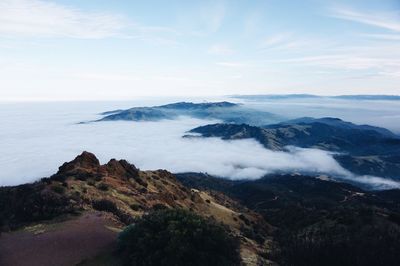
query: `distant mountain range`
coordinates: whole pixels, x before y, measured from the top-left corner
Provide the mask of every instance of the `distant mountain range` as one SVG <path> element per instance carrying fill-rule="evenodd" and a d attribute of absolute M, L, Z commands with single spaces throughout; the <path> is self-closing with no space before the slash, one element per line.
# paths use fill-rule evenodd
<path fill-rule="evenodd" d="M 168 119 L 175 119 L 183 116 L 202 119 L 215 119 L 223 122 L 194 128 L 188 133 L 196 133 L 204 137 L 219 137 L 226 140 L 252 138 L 260 142 L 265 148 L 277 151 L 284 151 L 288 145 L 304 148 L 315 148 L 338 153 L 333 156 L 344 168 L 358 175 L 370 175 L 396 179 L 400 179 L 400 137 L 387 129 L 368 125 L 358 125 L 335 118 L 330 117 L 320 118 L 305 117 L 289 120 L 274 114 L 246 107 L 242 105 L 229 102 L 208 102 L 202 103 L 179 102 L 165 105 L 149 107 L 136 107 L 125 110 L 116 110 L 103 113 L 104 117 L 96 121 L 113 121 L 118 120 L 141 121 L 158 121 Z M 292 98 L 314 98 L 319 96 L 303 94 L 295 95 L 266 95 L 253 97 Z M 380 96 L 374 95 L 373 99 L 396 99 L 397 96 Z M 350 97 L 364 98 L 373 97 L 366 95 L 354 95 Z M 347 96 L 333 96 L 338 98 Z M 193 136 L 189 134 L 183 137 Z"/>
<path fill-rule="evenodd" d="M 104 117 L 97 121 L 114 121 L 118 120 L 141 121 L 155 121 L 176 119 L 177 118 L 183 116 L 201 119 L 215 119 L 220 120 L 226 123 L 245 123 L 253 125 L 262 125 L 280 122 L 284 120 L 283 117 L 267 112 L 245 107 L 243 105 L 227 102 L 198 103 L 186 102 L 179 102 L 165 105 L 149 107 L 136 107 L 125 110 L 117 110 L 105 112 L 100 115 L 104 115 Z"/>
<path fill-rule="evenodd" d="M 323 96 L 308 94 L 286 94 L 278 95 L 280 94 L 273 95 L 275 94 L 267 95 L 232 95 L 229 97 L 235 98 L 255 101 L 262 100 L 273 100 L 296 99 L 304 99 L 327 98 L 334 99 L 355 100 L 400 100 L 400 95 L 349 95 L 327 96 Z"/>
<path fill-rule="evenodd" d="M 306 117 L 275 124 L 261 127 L 252 126 L 245 124 L 229 124 L 223 123 L 203 126 L 192 129 L 189 133 L 197 133 L 204 137 L 219 137 L 223 139 L 241 139 L 252 138 L 258 141 L 268 149 L 281 151 L 286 149 L 285 147 L 290 145 L 305 148 L 316 148 L 339 153 L 334 156 L 343 167 L 357 174 L 366 175 L 371 175 L 395 178 L 400 178 L 400 137 L 386 129 L 382 128 L 365 125 L 358 125 L 335 118 L 325 118 L 317 119 Z"/>

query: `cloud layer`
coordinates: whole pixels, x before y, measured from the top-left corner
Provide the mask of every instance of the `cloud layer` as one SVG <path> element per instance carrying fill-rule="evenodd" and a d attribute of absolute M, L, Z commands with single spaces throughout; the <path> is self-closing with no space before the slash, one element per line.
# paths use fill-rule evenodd
<path fill-rule="evenodd" d="M 75 122 L 93 119 L 92 110 L 93 106 L 84 103 L 71 105 L 65 104 L 32 105 L 36 108 L 20 109 L 10 104 L 7 108 L 3 107 L 1 119 L 5 129 L 0 135 L 1 139 L 0 148 L 2 152 L 0 159 L 0 185 L 12 185 L 33 181 L 39 178 L 53 174 L 63 162 L 71 160 L 78 154 L 84 150 L 90 151 L 96 154 L 103 164 L 112 158 L 126 159 L 142 169 L 157 169 L 162 168 L 174 172 L 185 172 L 189 171 L 202 172 L 231 179 L 255 179 L 269 173 L 285 171 L 285 172 L 326 173 L 366 184 L 374 184 L 385 187 L 396 187 L 398 183 L 374 177 L 356 177 L 341 167 L 333 158 L 329 152 L 313 149 L 302 149 L 290 146 L 287 152 L 270 151 L 254 140 L 244 140 L 226 141 L 216 138 L 201 139 L 185 138 L 180 137 L 188 130 L 197 126 L 217 122 L 184 118 L 172 121 L 152 122 L 103 122 L 87 124 L 75 124 Z M 107 109 L 98 109 L 102 111 Z"/>

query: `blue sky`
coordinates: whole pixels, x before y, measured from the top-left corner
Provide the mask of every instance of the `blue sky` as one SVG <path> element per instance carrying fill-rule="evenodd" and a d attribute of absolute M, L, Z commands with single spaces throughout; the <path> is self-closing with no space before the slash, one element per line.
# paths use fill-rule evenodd
<path fill-rule="evenodd" d="M 302 1 L 276 0 L 252 1 L 116 1 L 75 0 L 65 1 L 19 0 L 0 0 L 0 100 L 81 100 L 130 99 L 140 96 L 200 96 L 205 95 L 309 93 L 325 95 L 342 94 L 400 94 L 400 2 L 396 0 L 331 1 L 307 0 Z"/>

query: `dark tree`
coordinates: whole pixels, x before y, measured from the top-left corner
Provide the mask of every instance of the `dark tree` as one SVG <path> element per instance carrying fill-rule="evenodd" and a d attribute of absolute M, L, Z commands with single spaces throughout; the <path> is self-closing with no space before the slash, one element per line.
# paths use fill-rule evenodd
<path fill-rule="evenodd" d="M 119 249 L 120 255 L 125 265 L 148 266 L 156 265 L 181 266 L 191 265 L 196 266 L 204 265 L 211 266 L 216 265 L 220 266 L 229 265 L 229 266 L 240 265 L 239 244 L 237 240 L 229 235 L 222 227 L 191 212 L 182 210 L 158 210 L 144 216 L 135 223 L 127 227 L 119 236 Z"/>

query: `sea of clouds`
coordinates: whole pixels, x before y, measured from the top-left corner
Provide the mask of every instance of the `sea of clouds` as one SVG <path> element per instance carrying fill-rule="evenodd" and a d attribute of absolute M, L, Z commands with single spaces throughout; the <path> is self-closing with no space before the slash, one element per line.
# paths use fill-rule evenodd
<path fill-rule="evenodd" d="M 195 127 L 219 121 L 202 120 L 182 117 L 176 120 L 167 120 L 156 122 L 113 121 L 78 124 L 80 122 L 99 118 L 98 113 L 109 110 L 132 107 L 135 103 L 58 103 L 0 104 L 0 121 L 2 130 L 0 130 L 0 186 L 21 184 L 54 174 L 62 163 L 71 160 L 84 150 L 93 152 L 103 164 L 112 158 L 127 160 L 143 170 L 154 169 L 166 169 L 172 172 L 202 172 L 231 179 L 256 179 L 270 173 L 281 172 L 297 172 L 319 174 L 328 174 L 381 188 L 400 187 L 400 183 L 378 177 L 356 176 L 341 167 L 333 157 L 332 153 L 316 149 L 303 149 L 289 146 L 287 151 L 272 151 L 266 149 L 253 139 L 227 141 L 216 138 L 181 138 L 187 131 Z"/>

